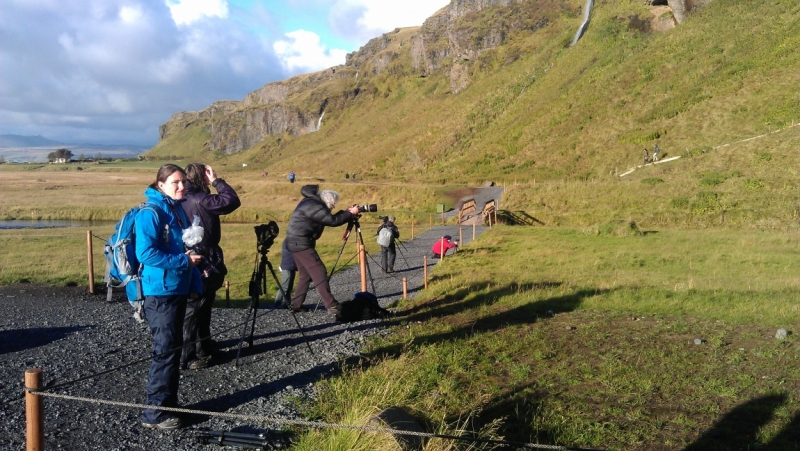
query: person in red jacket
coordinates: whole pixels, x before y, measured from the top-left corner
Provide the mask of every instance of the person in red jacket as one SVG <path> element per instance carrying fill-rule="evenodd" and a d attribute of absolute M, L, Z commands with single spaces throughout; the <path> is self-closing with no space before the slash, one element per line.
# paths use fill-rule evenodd
<path fill-rule="evenodd" d="M 449 235 L 445 235 L 444 237 L 436 241 L 433 245 L 431 249 L 433 253 L 433 258 L 441 258 L 442 253 L 446 254 L 447 250 L 458 247 L 458 241 L 452 242 L 452 237 Z"/>

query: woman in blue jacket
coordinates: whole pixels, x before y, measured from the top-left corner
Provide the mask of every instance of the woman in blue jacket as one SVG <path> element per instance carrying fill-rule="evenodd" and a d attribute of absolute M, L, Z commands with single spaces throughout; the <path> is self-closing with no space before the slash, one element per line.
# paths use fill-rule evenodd
<path fill-rule="evenodd" d="M 136 256 L 142 264 L 142 286 L 145 297 L 144 310 L 153 338 L 153 358 L 148 375 L 146 405 L 176 407 L 179 378 L 180 349 L 182 345 L 182 328 L 188 295 L 202 292 L 201 276 L 195 267 L 202 257 L 188 254 L 182 240 L 183 229 L 190 226 L 180 205 L 186 192 L 185 172 L 179 167 L 168 163 L 159 169 L 155 182 L 149 186 L 145 192 L 147 208 L 142 208 L 135 216 L 135 242 Z M 141 416 L 143 426 L 164 430 L 175 429 L 181 426 L 181 420 L 168 412 L 152 409 L 144 409 Z"/>

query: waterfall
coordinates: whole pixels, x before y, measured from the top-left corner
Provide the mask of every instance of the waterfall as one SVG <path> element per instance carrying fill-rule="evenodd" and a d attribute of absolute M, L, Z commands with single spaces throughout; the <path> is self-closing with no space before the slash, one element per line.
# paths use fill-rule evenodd
<path fill-rule="evenodd" d="M 318 121 L 317 130 L 315 131 L 318 131 L 319 130 L 321 126 L 321 122 L 324 115 L 324 111 L 323 111 Z"/>
<path fill-rule="evenodd" d="M 593 8 L 593 0 L 587 0 L 584 9 L 584 13 L 583 20 L 580 26 L 572 40 L 570 46 L 574 46 L 582 36 L 588 27 L 589 20 L 592 8 Z"/>

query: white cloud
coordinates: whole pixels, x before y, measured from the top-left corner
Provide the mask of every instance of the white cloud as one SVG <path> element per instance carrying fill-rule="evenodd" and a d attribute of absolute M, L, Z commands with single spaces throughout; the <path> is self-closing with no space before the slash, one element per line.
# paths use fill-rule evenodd
<path fill-rule="evenodd" d="M 347 52 L 339 49 L 327 49 L 321 42 L 319 36 L 315 33 L 303 30 L 296 30 L 285 35 L 289 40 L 276 41 L 273 45 L 276 54 L 285 70 L 289 72 L 315 71 L 334 66 L 344 64 Z"/>
<path fill-rule="evenodd" d="M 155 144 L 158 138 L 158 126 L 179 111 L 200 110 L 221 99 L 240 100 L 249 92 L 267 83 L 296 74 L 284 71 L 272 48 L 273 44 L 231 19 L 221 19 L 222 9 L 204 9 L 216 20 L 199 20 L 178 26 L 165 0 L 64 0 L 48 2 L 43 0 L 4 2 L 0 22 L 0 133 L 37 134 L 64 141 L 79 139 L 97 142 L 102 136 L 105 141 Z"/>
<path fill-rule="evenodd" d="M 178 25 L 188 25 L 204 17 L 212 17 L 227 18 L 229 13 L 227 0 L 165 0 L 174 21 Z"/>
<path fill-rule="evenodd" d="M 120 9 L 119 16 L 123 22 L 129 23 L 133 23 L 137 22 L 143 16 L 142 12 L 140 8 L 135 6 L 133 7 L 125 6 Z"/>
<path fill-rule="evenodd" d="M 363 42 L 399 27 L 419 26 L 429 17 L 443 7 L 450 3 L 450 0 L 411 0 L 397 1 L 375 0 L 336 0 L 331 9 L 329 20 L 332 28 L 345 37 Z"/>

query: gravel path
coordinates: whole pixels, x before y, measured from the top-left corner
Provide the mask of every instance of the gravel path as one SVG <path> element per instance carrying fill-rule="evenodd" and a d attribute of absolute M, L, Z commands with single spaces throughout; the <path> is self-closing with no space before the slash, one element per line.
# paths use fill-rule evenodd
<path fill-rule="evenodd" d="M 31 368 L 42 368 L 45 385 L 61 384 L 138 360 L 145 360 L 124 369 L 76 383 L 53 392 L 130 403 L 143 403 L 151 342 L 149 328 L 133 321 L 129 304 L 120 296 L 108 304 L 104 294 L 90 295 L 82 288 L 15 285 L 0 287 L 0 434 L 0 450 L 17 450 L 25 448 L 25 419 L 23 395 L 24 371 Z M 179 393 L 180 406 L 192 409 L 297 419 L 296 401 L 313 399 L 315 382 L 336 372 L 340 359 L 357 356 L 369 335 L 388 333 L 379 320 L 340 325 L 322 310 L 297 315 L 315 355 L 311 356 L 289 313 L 285 310 L 260 309 L 252 348 L 244 349 L 238 366 L 234 365 L 238 340 L 246 311 L 242 309 L 214 309 L 211 333 L 230 330 L 214 337 L 220 350 L 216 365 L 203 370 L 182 372 Z M 45 397 L 45 445 L 47 449 L 162 450 L 201 450 L 222 449 L 215 445 L 202 445 L 197 440 L 198 431 L 205 430 L 252 433 L 263 432 L 269 425 L 205 416 L 190 416 L 187 427 L 171 433 L 142 428 L 137 409 Z M 423 287 L 423 256 L 428 255 L 433 242 L 444 234 L 459 236 L 458 226 L 441 226 L 405 242 L 398 248 L 395 274 L 384 274 L 379 267 L 380 255 L 371 255 L 368 261 L 374 285 L 368 285 L 384 306 L 402 298 L 402 278 L 407 277 L 410 298 Z M 336 299 L 345 300 L 361 289 L 358 268 L 353 267 L 333 276 L 331 284 Z M 315 289 L 308 296 L 306 305 L 312 308 L 318 299 Z M 464 245 L 471 241 L 473 231 L 463 227 Z M 365 231 L 364 240 L 374 239 L 371 231 Z M 272 305 L 271 300 L 262 299 L 261 305 Z M 350 259 L 345 250 L 341 261 Z M 486 229 L 478 226 L 477 234 Z M 274 284 L 269 275 L 268 284 Z"/>

